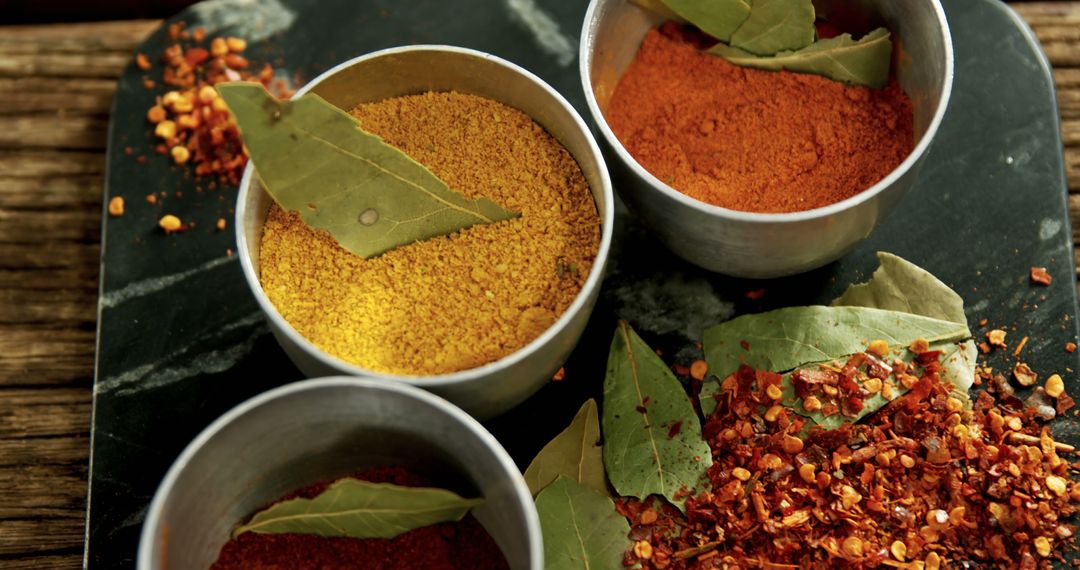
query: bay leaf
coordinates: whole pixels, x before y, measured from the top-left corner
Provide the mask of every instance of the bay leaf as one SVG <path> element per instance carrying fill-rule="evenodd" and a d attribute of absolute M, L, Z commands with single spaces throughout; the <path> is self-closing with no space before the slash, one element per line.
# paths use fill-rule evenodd
<path fill-rule="evenodd" d="M 599 444 L 600 430 L 596 400 L 589 399 L 579 410 L 569 426 L 542 448 L 532 461 L 524 473 L 524 477 L 534 497 L 543 489 L 560 476 L 566 476 L 583 485 L 606 495 L 609 494 L 604 470 L 602 450 Z"/>
<path fill-rule="evenodd" d="M 626 519 L 616 512 L 614 502 L 606 495 L 579 484 L 570 477 L 560 476 L 543 490 L 535 500 L 542 529 L 545 565 L 545 570 L 602 570 L 623 568 L 622 562 L 623 554 L 630 546 L 629 534 L 630 527 Z"/>
<path fill-rule="evenodd" d="M 707 34 L 723 42 L 729 41 L 732 35 L 749 16 L 751 11 L 750 0 L 662 0 L 665 5 L 683 19 L 694 25 Z"/>
<path fill-rule="evenodd" d="M 898 311 L 966 324 L 963 299 L 957 293 L 926 270 L 896 255 L 885 252 L 878 252 L 879 266 L 866 283 L 852 285 L 839 297 L 832 302 L 832 306 L 859 306 Z"/>
<path fill-rule="evenodd" d="M 257 173 L 266 190 L 283 209 L 297 212 L 306 224 L 328 232 L 348 251 L 367 258 L 413 242 L 449 234 L 477 224 L 498 222 L 518 216 L 485 198 L 472 199 L 454 191 L 422 165 L 373 134 L 363 131 L 355 118 L 310 92 L 293 101 L 281 101 L 273 97 L 259 83 L 231 82 L 216 86 L 237 122 Z"/>
<path fill-rule="evenodd" d="M 681 23 L 685 23 L 685 20 L 664 4 L 664 0 L 631 0 L 632 3 L 648 11 L 658 15 L 667 20 L 675 21 Z"/>
<path fill-rule="evenodd" d="M 444 522 L 458 521 L 472 508 L 483 503 L 483 499 L 466 499 L 448 490 L 433 488 L 405 487 L 382 483 L 372 483 L 351 478 L 346 478 L 335 482 L 313 499 L 297 498 L 279 502 L 254 515 L 251 520 L 234 531 L 234 537 L 247 532 L 274 534 L 286 533 L 311 534 L 325 537 L 392 538 L 410 530 Z"/>
<path fill-rule="evenodd" d="M 668 367 L 625 321 L 620 321 L 611 345 L 604 384 L 604 403 L 602 421 L 604 439 L 603 456 L 608 478 L 619 496 L 645 497 L 654 494 L 663 496 L 680 509 L 684 509 L 683 500 L 675 496 L 681 491 L 694 489 L 712 462 L 710 448 L 701 436 L 700 422 L 681 384 Z"/>
<path fill-rule="evenodd" d="M 715 408 L 714 396 L 719 390 L 719 379 L 723 379 L 744 363 L 756 369 L 785 373 L 801 366 L 835 360 L 843 361 L 866 348 L 865 342 L 876 339 L 885 340 L 891 346 L 905 346 L 922 337 L 932 343 L 956 343 L 970 336 L 967 325 L 908 313 L 865 307 L 842 307 L 808 306 L 779 309 L 764 313 L 741 316 L 706 330 L 704 336 L 705 358 L 715 378 L 703 384 L 699 397 L 703 412 L 708 416 Z"/>
<path fill-rule="evenodd" d="M 784 373 L 804 364 L 832 360 L 866 350 L 865 342 L 876 339 L 885 340 L 891 346 L 907 346 L 916 339 L 922 338 L 931 342 L 957 342 L 970 336 L 967 325 L 903 312 L 864 307 L 807 306 L 784 308 L 764 313 L 741 316 L 706 330 L 704 334 L 704 349 L 709 368 L 717 377 L 722 378 L 735 371 L 744 363 L 754 368 Z"/>
<path fill-rule="evenodd" d="M 816 33 L 815 22 L 816 15 L 812 0 L 754 0 L 749 16 L 733 34 L 729 42 L 731 46 L 759 56 L 770 56 L 785 50 L 799 50 L 814 43 Z"/>
<path fill-rule="evenodd" d="M 784 374 L 781 383 L 783 394 L 782 404 L 788 407 L 795 413 L 811 419 L 815 425 L 828 429 L 835 429 L 847 423 L 855 422 L 877 411 L 890 402 L 906 394 L 909 390 L 899 383 L 894 385 L 892 397 L 887 399 L 880 391 L 864 399 L 862 410 L 853 416 L 847 416 L 838 413 L 830 416 L 823 415 L 820 411 L 806 412 L 802 406 L 802 399 L 796 397 L 791 377 L 792 371 Z M 951 374 L 955 374 L 959 370 L 950 367 L 961 366 L 965 361 L 965 343 L 946 342 L 930 344 L 930 349 L 943 351 L 940 359 L 943 365 L 942 377 L 946 378 Z M 905 352 L 901 359 L 910 365 L 914 362 L 916 354 Z M 844 363 L 850 355 L 837 360 Z M 813 367 L 812 363 L 799 368 Z M 962 368 L 959 373 L 964 373 Z"/>
<path fill-rule="evenodd" d="M 901 311 L 950 321 L 967 325 L 967 320 L 962 297 L 928 271 L 896 255 L 886 252 L 876 252 L 880 264 L 867 283 L 852 285 L 831 304 L 835 306 L 862 306 Z M 966 340 L 958 346 L 945 346 L 946 351 L 941 360 L 943 366 L 942 377 L 953 383 L 959 393 L 966 399 L 968 391 L 974 382 L 977 359 L 977 346 L 973 340 Z"/>
<path fill-rule="evenodd" d="M 722 57 L 737 65 L 775 71 L 784 70 L 821 75 L 837 81 L 877 88 L 884 87 L 888 83 L 892 46 L 889 30 L 879 27 L 858 40 L 854 40 L 849 33 L 832 38 L 817 41 L 802 49 L 794 51 L 782 51 L 772 56 L 763 57 L 729 45 L 719 44 L 707 52 Z"/>

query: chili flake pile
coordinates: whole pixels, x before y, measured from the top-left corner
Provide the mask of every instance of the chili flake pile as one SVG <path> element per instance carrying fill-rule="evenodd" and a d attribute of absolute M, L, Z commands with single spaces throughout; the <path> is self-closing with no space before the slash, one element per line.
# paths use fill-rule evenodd
<path fill-rule="evenodd" d="M 147 111 L 147 120 L 154 125 L 154 135 L 163 142 L 154 147 L 159 154 L 168 154 L 176 164 L 193 163 L 196 176 L 214 176 L 224 183 L 237 185 L 247 161 L 247 154 L 242 144 L 237 127 L 223 100 L 219 98 L 214 85 L 228 81 L 258 81 L 283 98 L 291 94 L 284 81 L 274 79 L 274 69 L 267 63 L 255 74 L 247 71 L 251 64 L 243 54 L 247 47 L 246 40 L 236 37 L 215 37 L 210 40 L 208 48 L 204 47 L 207 36 L 205 29 L 187 30 L 183 21 L 169 26 L 168 37 L 173 43 L 166 48 L 161 58 L 163 84 L 176 88 L 157 97 L 155 105 Z M 137 54 L 136 63 L 141 70 L 149 71 L 153 66 L 146 54 Z M 144 86 L 154 88 L 154 81 L 145 77 Z"/>
<path fill-rule="evenodd" d="M 656 500 L 618 499 L 617 508 L 630 522 L 634 546 L 624 554 L 624 565 L 663 569 L 882 567 L 934 570 L 947 567 L 1050 568 L 1052 560 L 1064 560 L 1077 528 L 1070 521 L 1080 502 L 1080 484 L 1074 476 L 1080 465 L 1065 459 L 1073 447 L 1055 442 L 1036 411 L 1002 389 L 997 400 L 984 390 L 970 408 L 940 378 L 940 354 L 918 343 L 910 348 L 918 353 L 912 366 L 895 361 L 883 369 L 875 346 L 845 362 L 794 373 L 801 396 L 850 415 L 877 385 L 901 384 L 911 389 L 863 422 L 831 430 L 808 426 L 808 419 L 781 405 L 780 374 L 744 367 L 723 382 L 716 409 L 702 428 L 715 460 L 708 473 L 710 490 L 686 499 L 686 514 Z M 1050 389 L 1059 415 L 1074 405 L 1056 383 Z M 989 386 L 1007 386 L 1005 379 L 998 376 Z"/>

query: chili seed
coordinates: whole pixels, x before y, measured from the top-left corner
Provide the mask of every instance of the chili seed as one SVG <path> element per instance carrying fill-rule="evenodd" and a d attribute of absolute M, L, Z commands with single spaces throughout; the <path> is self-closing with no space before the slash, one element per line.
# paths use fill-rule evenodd
<path fill-rule="evenodd" d="M 744 482 L 750 478 L 751 474 L 747 469 L 741 467 L 737 467 L 732 470 L 732 476 L 737 479 Z"/>
<path fill-rule="evenodd" d="M 1038 376 L 1026 363 L 1020 362 L 1015 365 L 1012 372 L 1014 377 L 1021 386 L 1032 386 L 1037 380 Z"/>
<path fill-rule="evenodd" d="M 110 216 L 118 217 L 124 215 L 124 202 L 123 198 L 119 196 L 115 196 L 110 199 L 107 209 Z"/>
<path fill-rule="evenodd" d="M 867 349 L 867 352 L 882 357 L 887 356 L 889 348 L 887 341 L 879 339 L 877 339 L 870 342 Z"/>
<path fill-rule="evenodd" d="M 775 422 L 783 411 L 783 406 L 779 405 L 774 405 L 767 410 L 764 415 L 764 419 L 769 422 Z"/>
<path fill-rule="evenodd" d="M 1049 540 L 1045 537 L 1039 537 L 1034 540 L 1034 545 L 1037 553 L 1042 557 L 1049 557 L 1051 553 L 1051 545 Z"/>
<path fill-rule="evenodd" d="M 164 215 L 159 221 L 159 226 L 167 233 L 178 231 L 182 225 L 180 219 L 174 215 Z"/>
<path fill-rule="evenodd" d="M 858 558 L 863 556 L 863 544 L 861 539 L 857 537 L 852 536 L 844 539 L 842 545 L 842 549 L 844 553 L 851 557 Z"/>
<path fill-rule="evenodd" d="M 895 540 L 890 546 L 890 551 L 895 558 L 899 561 L 904 562 L 907 552 L 907 548 L 905 543 L 899 540 Z"/>
<path fill-rule="evenodd" d="M 822 405 L 819 399 L 813 396 L 808 396 L 803 399 L 802 406 L 804 411 L 811 412 L 817 411 L 821 409 Z"/>
<path fill-rule="evenodd" d="M 1057 374 L 1053 374 L 1046 380 L 1045 387 L 1045 391 L 1047 395 L 1053 398 L 1057 398 L 1064 393 L 1064 384 L 1061 376 Z"/>
<path fill-rule="evenodd" d="M 769 398 L 773 400 L 778 400 L 782 398 L 783 394 L 781 389 L 775 384 L 771 384 L 766 388 L 766 393 Z"/>
<path fill-rule="evenodd" d="M 816 468 L 814 464 L 807 463 L 800 466 L 798 471 L 801 478 L 806 482 L 812 484 L 816 482 Z"/>
<path fill-rule="evenodd" d="M 935 552 L 930 552 L 926 557 L 924 561 L 925 563 L 925 570 L 939 570 L 941 563 L 941 557 Z"/>
<path fill-rule="evenodd" d="M 789 434 L 784 436 L 782 443 L 783 450 L 787 453 L 794 455 L 802 451 L 804 447 L 804 443 L 802 439 Z"/>
<path fill-rule="evenodd" d="M 994 329 L 986 333 L 988 341 L 991 346 L 1002 347 L 1006 346 L 1005 342 L 1006 334 L 1007 334 L 1004 330 L 998 329 Z"/>
<path fill-rule="evenodd" d="M 1064 478 L 1054 475 L 1046 476 L 1045 482 L 1047 487 L 1053 492 L 1060 497 L 1065 495 L 1067 492 L 1067 483 Z"/>
<path fill-rule="evenodd" d="M 658 514 L 655 510 L 651 509 L 647 509 L 641 513 L 639 520 L 640 524 L 649 525 L 655 523 L 658 518 Z"/>

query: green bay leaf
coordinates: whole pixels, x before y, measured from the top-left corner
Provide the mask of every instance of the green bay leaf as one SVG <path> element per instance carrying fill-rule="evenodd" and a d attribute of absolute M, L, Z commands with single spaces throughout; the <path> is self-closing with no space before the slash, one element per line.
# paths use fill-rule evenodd
<path fill-rule="evenodd" d="M 530 464 L 524 473 L 524 478 L 534 496 L 560 476 L 566 476 L 587 487 L 607 495 L 609 494 L 603 462 L 602 449 L 599 444 L 600 436 L 600 428 L 596 401 L 590 398 L 578 411 L 570 425 L 543 447 Z"/>
<path fill-rule="evenodd" d="M 632 3 L 650 12 L 657 14 L 667 20 L 670 20 L 685 24 L 685 20 L 664 4 L 664 0 L 631 0 Z"/>
<path fill-rule="evenodd" d="M 896 255 L 885 252 L 878 252 L 879 266 L 866 283 L 852 285 L 839 297 L 832 302 L 832 306 L 859 306 L 898 311 L 966 324 L 963 299 L 957 293 L 926 270 Z"/>
<path fill-rule="evenodd" d="M 683 19 L 694 25 L 707 34 L 723 42 L 728 42 L 732 35 L 749 16 L 751 11 L 751 5 L 749 0 L 662 0 L 665 5 Z"/>
<path fill-rule="evenodd" d="M 541 524 L 544 547 L 545 570 L 601 570 L 622 568 L 623 553 L 630 547 L 629 533 L 630 527 L 626 519 L 617 513 L 612 499 L 596 490 L 583 486 L 566 476 L 560 476 L 545 488 L 535 500 Z"/>
<path fill-rule="evenodd" d="M 733 34 L 729 42 L 731 46 L 759 56 L 770 56 L 782 51 L 791 51 L 803 49 L 814 42 L 816 30 L 814 24 L 816 16 L 814 7 L 811 0 L 754 0 L 749 16 Z"/>
<path fill-rule="evenodd" d="M 885 340 L 891 346 L 905 347 L 918 338 L 947 345 L 959 342 L 971 336 L 966 324 L 907 313 L 867 307 L 841 307 L 810 306 L 785 308 L 764 313 L 741 316 L 706 330 L 704 336 L 705 358 L 715 379 L 703 384 L 700 401 L 704 413 L 708 416 L 715 408 L 714 395 L 719 391 L 719 381 L 745 364 L 757 369 L 785 373 L 806 365 L 837 360 L 844 361 L 852 355 L 865 350 L 867 341 L 878 339 Z"/>
<path fill-rule="evenodd" d="M 821 75 L 837 81 L 877 88 L 887 85 L 891 60 L 892 45 L 889 31 L 884 28 L 878 28 L 856 41 L 848 34 L 817 41 L 805 48 L 794 51 L 782 51 L 772 56 L 762 57 L 730 45 L 719 44 L 707 52 L 722 57 L 737 65 L 775 71 L 784 70 Z"/>
<path fill-rule="evenodd" d="M 682 511 L 683 500 L 675 496 L 684 490 L 693 490 L 712 462 L 710 448 L 701 436 L 700 421 L 681 384 L 668 367 L 626 322 L 620 322 L 611 345 L 604 385 L 604 404 L 602 420 L 604 438 L 603 455 L 608 478 L 619 495 L 643 498 L 653 494 L 662 495 Z"/>
<path fill-rule="evenodd" d="M 498 222 L 518 216 L 485 198 L 471 199 L 454 191 L 422 165 L 373 134 L 363 131 L 355 118 L 310 92 L 293 101 L 278 101 L 258 83 L 232 82 L 216 86 L 236 120 L 258 175 L 266 190 L 283 209 L 297 212 L 307 225 L 329 232 L 346 250 L 367 258 L 413 242 L 449 234 L 477 224 Z"/>
<path fill-rule="evenodd" d="M 234 531 L 234 537 L 247 532 L 274 534 L 286 533 L 311 534 L 325 537 L 392 538 L 411 530 L 443 522 L 458 521 L 472 508 L 483 503 L 483 499 L 466 499 L 448 490 L 433 488 L 405 487 L 382 483 L 372 483 L 350 478 L 346 478 L 335 482 L 317 496 L 311 499 L 299 498 L 279 502 L 254 515 L 251 520 Z"/>

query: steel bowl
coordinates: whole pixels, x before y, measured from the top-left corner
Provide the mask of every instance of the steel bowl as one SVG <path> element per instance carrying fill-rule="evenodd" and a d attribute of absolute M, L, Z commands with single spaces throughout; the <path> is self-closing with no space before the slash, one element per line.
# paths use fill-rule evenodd
<path fill-rule="evenodd" d="M 610 178 L 601 153 L 586 124 L 565 99 L 535 75 L 510 62 L 482 52 L 450 46 L 408 46 L 379 51 L 349 60 L 323 73 L 297 93 L 297 97 L 311 90 L 346 111 L 359 104 L 428 91 L 454 91 L 487 97 L 523 111 L 556 138 L 576 160 L 590 186 L 601 221 L 601 240 L 596 260 L 577 298 L 552 326 L 525 347 L 497 361 L 469 370 L 433 376 L 407 376 L 378 373 L 346 362 L 319 349 L 297 332 L 280 314 L 267 297 L 259 281 L 259 251 L 262 228 L 272 200 L 255 180 L 252 164 L 248 165 L 240 185 L 235 222 L 238 251 L 245 279 L 266 316 L 273 334 L 293 362 L 308 376 L 348 375 L 408 384 L 434 392 L 482 419 L 490 418 L 522 402 L 552 378 L 579 340 L 597 299 L 611 243 L 614 209 Z"/>
<path fill-rule="evenodd" d="M 620 195 L 641 220 L 677 255 L 702 268 L 740 277 L 767 278 L 799 273 L 833 262 L 866 237 L 911 188 L 942 121 L 951 94 L 954 71 L 953 45 L 944 13 L 938 0 L 861 0 L 844 2 L 851 18 L 885 24 L 898 39 L 902 58 L 897 72 L 899 82 L 914 103 L 915 148 L 908 158 L 882 180 L 849 199 L 821 208 L 793 213 L 770 214 L 741 212 L 704 203 L 678 192 L 648 172 L 632 157 L 610 129 L 603 115 L 617 82 L 634 57 L 646 32 L 664 20 L 626 0 L 592 0 L 586 14 L 580 45 L 580 72 L 589 110 L 602 135 L 604 150 Z M 818 9 L 827 9 L 841 0 L 815 0 Z"/>
<path fill-rule="evenodd" d="M 230 536 L 232 529 L 255 512 L 294 490 L 322 481 L 343 477 L 371 467 L 402 466 L 466 496 L 483 496 L 485 503 L 471 511 L 500 547 L 512 569 L 533 570 L 543 569 L 543 546 L 539 520 L 532 497 L 516 465 L 494 437 L 474 419 L 442 398 L 399 382 L 340 377 L 297 382 L 260 394 L 227 412 L 193 440 L 170 468 L 149 506 L 141 535 L 137 562 L 139 570 L 208 568 Z"/>

